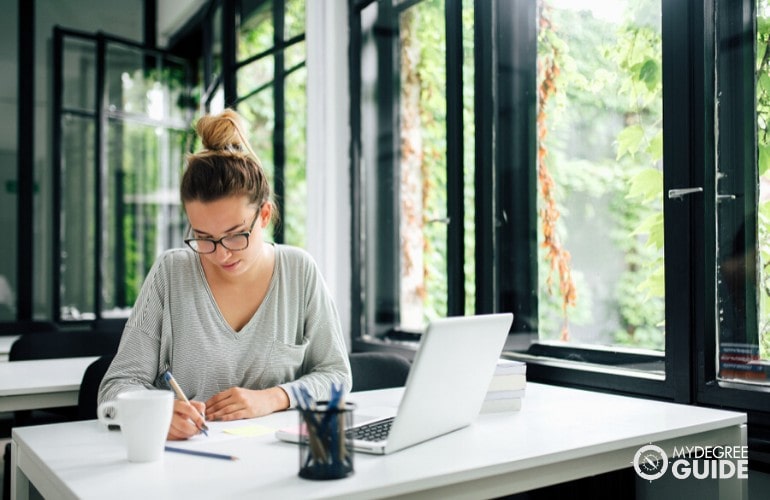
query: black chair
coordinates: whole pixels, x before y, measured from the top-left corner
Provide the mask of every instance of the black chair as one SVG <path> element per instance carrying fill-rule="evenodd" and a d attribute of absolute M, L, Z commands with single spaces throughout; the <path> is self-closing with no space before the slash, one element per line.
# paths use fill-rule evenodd
<path fill-rule="evenodd" d="M 9 354 L 9 362 L 46 359 L 112 355 L 117 351 L 120 339 L 120 333 L 106 333 L 85 330 L 81 331 L 63 331 L 51 333 L 30 333 L 22 335 L 12 344 Z M 15 426 L 34 425 L 75 420 L 78 416 L 77 407 L 64 407 L 41 410 L 27 410 L 14 412 Z"/>
<path fill-rule="evenodd" d="M 97 404 L 99 387 L 104 376 L 114 357 L 114 353 L 102 356 L 91 364 L 89 366 L 84 373 L 78 397 L 78 419 L 82 420 L 97 419 Z"/>
<path fill-rule="evenodd" d="M 22 335 L 12 344 L 9 354 L 9 361 L 13 361 L 91 356 L 99 356 L 116 353 L 120 340 L 121 332 L 99 332 L 88 330 L 80 331 L 65 331 L 42 333 L 31 333 Z"/>
<path fill-rule="evenodd" d="M 94 320 L 91 326 L 92 330 L 100 332 L 122 334 L 123 331 L 128 318 L 124 317 L 125 318 L 102 318 Z"/>
<path fill-rule="evenodd" d="M 25 320 L 9 322 L 0 322 L 0 335 L 7 335 L 33 333 L 37 333 L 56 332 L 60 330 L 56 323 L 49 321 Z"/>
<path fill-rule="evenodd" d="M 351 367 L 353 381 L 352 392 L 404 386 L 411 366 L 411 362 L 399 354 L 382 352 L 361 352 L 350 354 L 349 358 Z"/>

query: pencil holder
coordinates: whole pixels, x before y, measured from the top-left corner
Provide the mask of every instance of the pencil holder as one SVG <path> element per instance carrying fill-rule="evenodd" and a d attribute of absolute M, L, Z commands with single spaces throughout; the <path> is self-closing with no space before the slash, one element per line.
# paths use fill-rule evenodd
<path fill-rule="evenodd" d="M 338 407 L 330 407 L 328 402 L 323 401 L 317 403 L 313 409 L 307 410 L 299 410 L 300 428 L 302 429 L 299 450 L 300 465 L 299 476 L 308 479 L 334 479 L 343 478 L 353 473 L 353 452 L 352 439 L 348 438 L 345 431 L 351 427 L 353 419 L 354 403 L 346 403 Z"/>

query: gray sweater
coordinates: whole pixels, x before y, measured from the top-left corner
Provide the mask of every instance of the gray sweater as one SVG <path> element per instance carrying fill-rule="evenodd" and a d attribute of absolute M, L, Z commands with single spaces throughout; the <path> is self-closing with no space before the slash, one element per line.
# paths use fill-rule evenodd
<path fill-rule="evenodd" d="M 293 408 L 296 403 L 290 386 L 302 383 L 316 399 L 328 399 L 332 383 L 341 384 L 347 393 L 352 385 L 349 363 L 338 314 L 321 275 L 311 256 L 299 248 L 275 244 L 275 269 L 266 295 L 258 310 L 239 332 L 234 331 L 222 316 L 207 283 L 198 255 L 189 249 L 173 249 L 165 252 L 158 258 L 146 278 L 123 333 L 118 351 L 101 384 L 99 394 L 99 403 L 114 399 L 120 393 L 129 389 L 164 387 L 157 379 L 169 368 L 188 398 L 204 402 L 214 394 L 232 387 L 263 389 L 280 386 L 286 390 Z"/>

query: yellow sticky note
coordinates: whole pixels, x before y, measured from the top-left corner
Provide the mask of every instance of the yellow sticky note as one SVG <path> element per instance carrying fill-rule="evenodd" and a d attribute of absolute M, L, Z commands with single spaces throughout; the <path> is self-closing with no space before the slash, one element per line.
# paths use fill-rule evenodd
<path fill-rule="evenodd" d="M 222 432 L 233 435 L 254 437 L 274 433 L 275 429 L 268 427 L 260 425 L 252 425 L 248 426 L 227 429 Z"/>

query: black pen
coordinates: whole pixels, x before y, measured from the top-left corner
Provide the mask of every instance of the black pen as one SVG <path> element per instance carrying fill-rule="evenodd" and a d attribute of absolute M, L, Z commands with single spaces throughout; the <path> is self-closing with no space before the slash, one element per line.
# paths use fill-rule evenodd
<path fill-rule="evenodd" d="M 174 378 L 169 369 L 163 375 L 165 380 L 174 391 L 179 399 L 184 402 L 192 406 L 190 402 Z M 200 430 L 202 432 L 208 437 L 208 428 L 204 422 Z M 199 415 L 205 419 L 205 416 L 202 414 Z"/>

